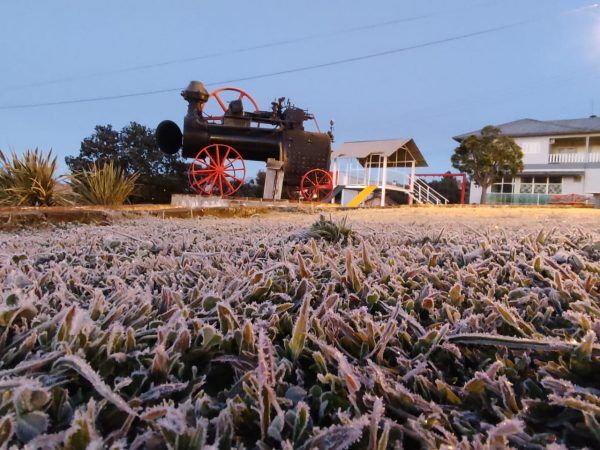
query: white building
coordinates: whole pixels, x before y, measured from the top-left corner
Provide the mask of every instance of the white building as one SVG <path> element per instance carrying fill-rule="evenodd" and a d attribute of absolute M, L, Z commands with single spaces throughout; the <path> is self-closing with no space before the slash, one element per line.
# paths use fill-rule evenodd
<path fill-rule="evenodd" d="M 499 180 L 488 189 L 487 203 L 514 204 L 549 204 L 595 202 L 600 203 L 600 118 L 592 116 L 584 119 L 545 121 L 525 119 L 507 123 L 498 126 L 502 133 L 513 138 L 522 149 L 524 154 L 524 170 L 515 177 L 509 177 Z M 481 187 L 471 182 L 470 203 L 480 203 Z M 481 130 L 453 137 L 459 142 L 470 136 L 479 134 Z"/>

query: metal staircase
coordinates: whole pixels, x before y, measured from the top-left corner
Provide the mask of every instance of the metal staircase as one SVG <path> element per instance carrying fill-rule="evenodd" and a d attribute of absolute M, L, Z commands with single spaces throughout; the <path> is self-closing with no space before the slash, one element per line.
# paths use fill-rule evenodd
<path fill-rule="evenodd" d="M 420 204 L 445 205 L 450 201 L 441 194 L 432 188 L 424 181 L 418 177 L 414 177 L 414 180 L 412 192 L 409 190 L 408 194 L 412 197 L 414 201 Z"/>

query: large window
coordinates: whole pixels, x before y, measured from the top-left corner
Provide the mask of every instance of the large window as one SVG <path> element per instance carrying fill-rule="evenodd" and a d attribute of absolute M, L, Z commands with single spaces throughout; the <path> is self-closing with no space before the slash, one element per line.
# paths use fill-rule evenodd
<path fill-rule="evenodd" d="M 504 177 L 499 180 L 492 185 L 491 192 L 496 193 L 501 193 L 505 194 L 514 192 L 514 181 L 512 177 Z"/>
<path fill-rule="evenodd" d="M 538 194 L 562 194 L 562 177 L 558 176 L 526 176 L 520 178 L 520 193 L 529 194 L 529 193 Z"/>

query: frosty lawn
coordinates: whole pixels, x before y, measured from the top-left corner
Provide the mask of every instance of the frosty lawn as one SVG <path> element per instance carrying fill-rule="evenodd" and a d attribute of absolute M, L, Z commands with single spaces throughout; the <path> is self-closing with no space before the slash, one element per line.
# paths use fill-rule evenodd
<path fill-rule="evenodd" d="M 337 243 L 311 238 L 305 232 L 318 216 L 306 214 L 275 214 L 245 219 L 137 220 L 106 226 L 77 225 L 0 233 L 0 285 L 3 293 L 0 314 L 0 442 L 35 448 L 204 448 L 373 448 L 480 448 L 509 446 L 534 448 L 599 446 L 600 442 L 600 210 L 479 208 L 475 209 L 404 208 L 397 210 L 358 211 L 347 214 L 352 236 Z M 335 213 L 332 220 L 340 221 L 346 213 Z"/>

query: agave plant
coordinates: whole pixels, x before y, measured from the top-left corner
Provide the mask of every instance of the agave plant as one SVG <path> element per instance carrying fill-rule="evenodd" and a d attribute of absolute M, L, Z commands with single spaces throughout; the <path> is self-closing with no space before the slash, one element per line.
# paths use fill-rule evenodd
<path fill-rule="evenodd" d="M 102 165 L 95 164 L 89 169 L 72 175 L 71 180 L 71 187 L 79 202 L 86 204 L 101 205 L 123 205 L 135 189 L 138 175 L 134 174 L 130 176 L 121 168 L 117 166 L 110 160 Z"/>
<path fill-rule="evenodd" d="M 0 203 L 17 206 L 52 206 L 67 203 L 67 198 L 65 192 L 61 190 L 60 181 L 56 174 L 56 157 L 52 158 L 52 150 L 45 154 L 36 148 L 35 150 L 28 150 L 20 157 L 13 151 L 10 159 L 0 150 Z"/>

